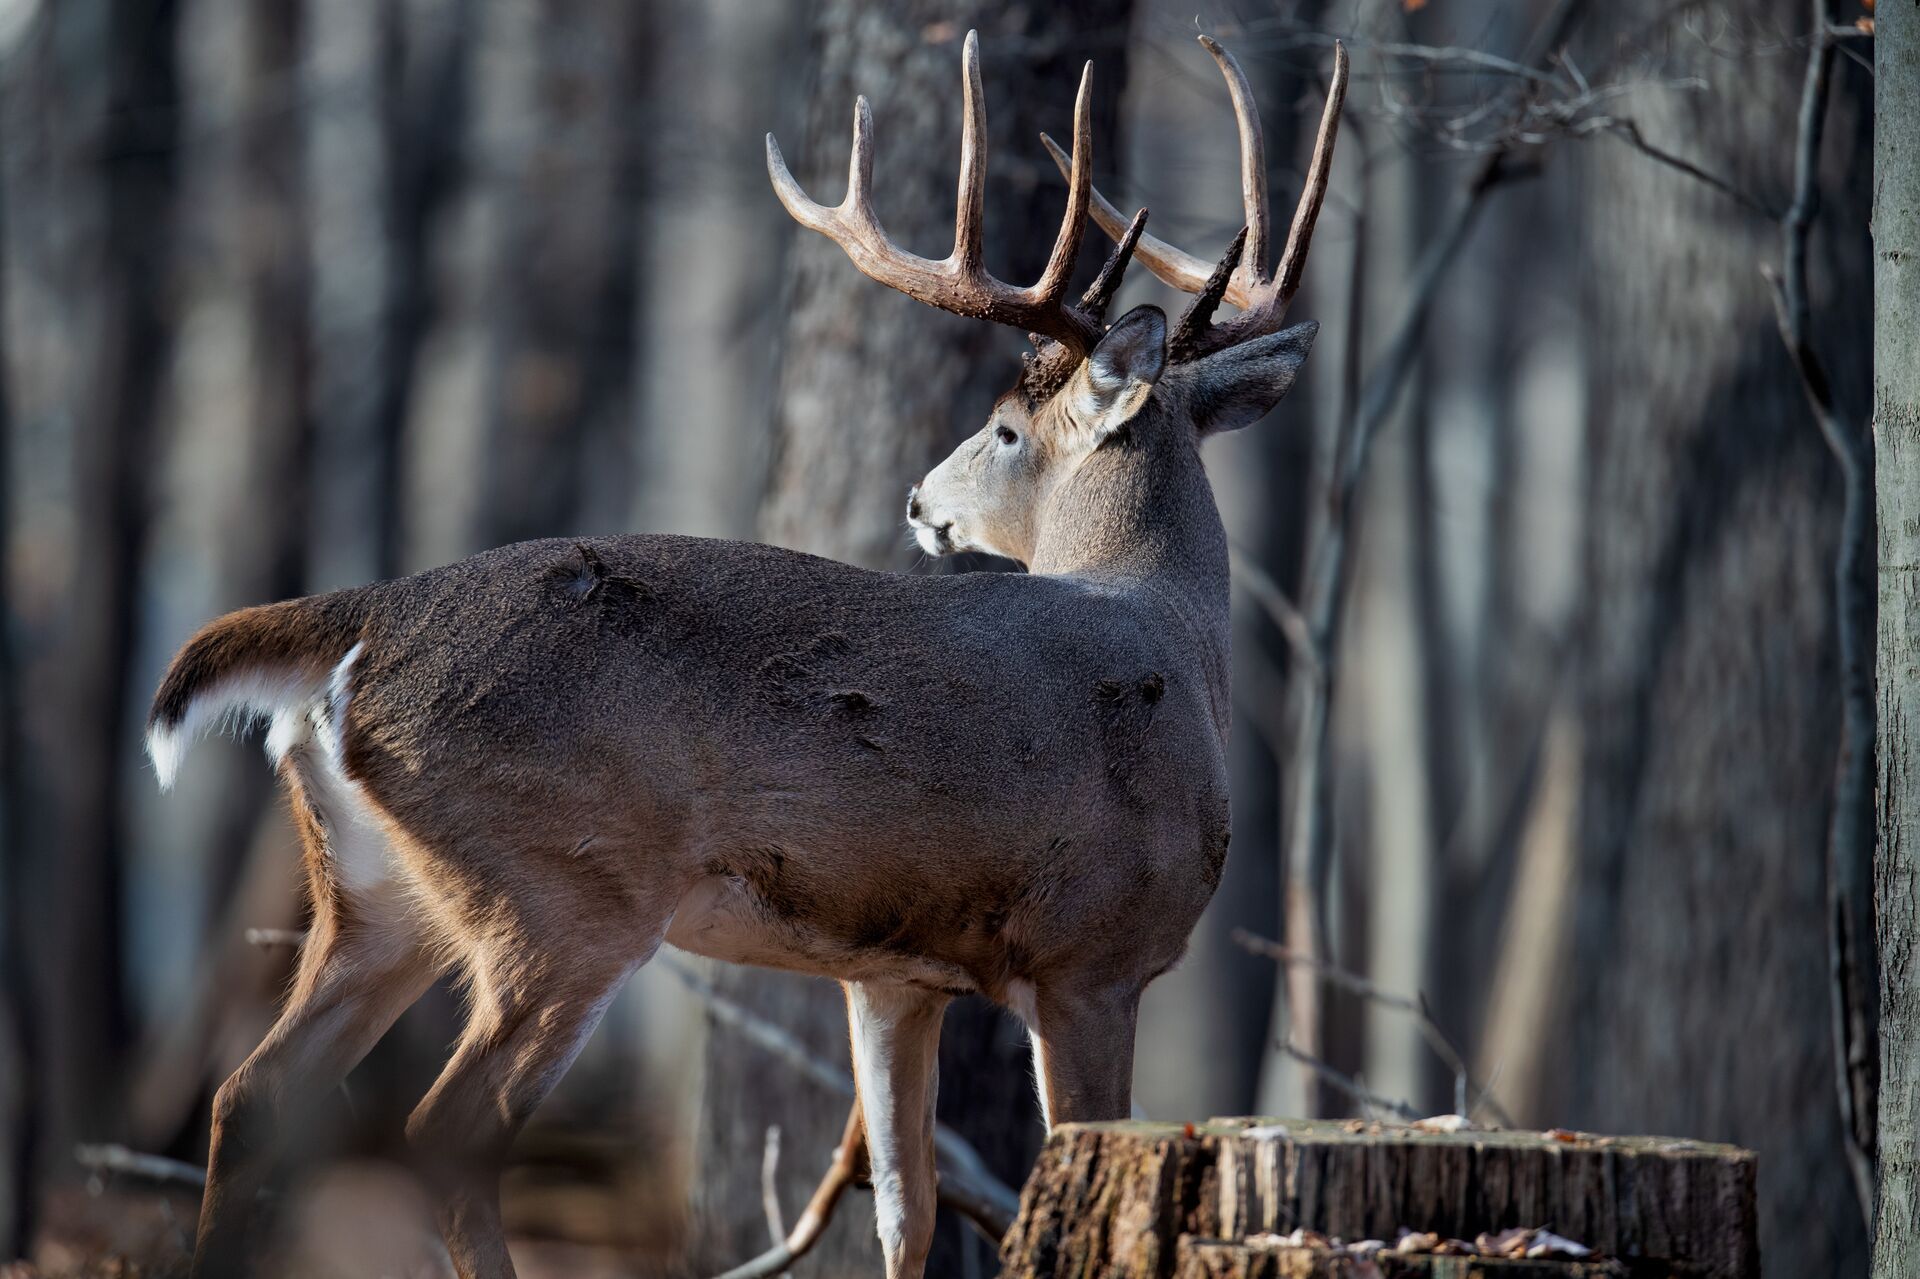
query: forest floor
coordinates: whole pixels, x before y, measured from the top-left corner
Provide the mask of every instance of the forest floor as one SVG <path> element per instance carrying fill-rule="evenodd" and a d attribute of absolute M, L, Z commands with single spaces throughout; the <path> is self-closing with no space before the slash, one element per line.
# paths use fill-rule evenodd
<path fill-rule="evenodd" d="M 261 1271 L 293 1279 L 441 1279 L 454 1274 L 423 1195 L 414 1179 L 396 1167 L 370 1162 L 337 1163 L 292 1193 L 277 1218 L 274 1240 Z M 510 1177 L 502 1195 L 516 1268 L 523 1279 L 645 1279 L 682 1273 L 679 1226 L 656 1212 L 661 1198 L 630 1182 L 570 1182 L 522 1171 Z M 187 1276 L 198 1193 L 119 1183 L 91 1187 L 76 1182 L 53 1191 L 44 1201 L 44 1218 L 31 1260 L 0 1264 L 0 1279 L 172 1279 Z"/>

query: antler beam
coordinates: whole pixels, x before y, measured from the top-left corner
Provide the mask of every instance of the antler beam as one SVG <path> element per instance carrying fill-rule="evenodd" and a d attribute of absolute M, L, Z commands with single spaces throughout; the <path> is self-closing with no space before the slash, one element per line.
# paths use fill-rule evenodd
<path fill-rule="evenodd" d="M 1053 339 L 1076 354 L 1085 354 L 1100 337 L 1100 323 L 1066 300 L 1069 282 L 1078 254 L 1091 196 L 1091 62 L 1085 66 L 1076 98 L 1072 157 L 1062 163 L 1070 188 L 1068 206 L 1045 270 L 1036 284 L 1022 289 L 1001 281 L 985 270 L 982 251 L 987 148 L 985 111 L 976 32 L 968 32 L 963 49 L 963 131 L 954 245 L 948 258 L 937 261 L 914 255 L 891 240 L 872 209 L 872 114 L 864 95 L 855 103 L 852 151 L 847 194 L 838 206 L 826 207 L 811 199 L 790 172 L 771 132 L 767 137 L 767 168 L 779 199 L 795 220 L 837 242 L 860 272 L 915 299 L 953 313 L 998 322 Z M 1113 236 L 1118 240 L 1127 230 L 1123 219 Z"/>

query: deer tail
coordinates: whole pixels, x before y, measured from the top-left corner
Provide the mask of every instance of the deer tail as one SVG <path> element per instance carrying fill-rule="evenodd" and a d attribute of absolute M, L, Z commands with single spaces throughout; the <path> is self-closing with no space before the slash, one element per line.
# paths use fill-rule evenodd
<path fill-rule="evenodd" d="M 352 664 L 359 654 L 372 588 L 365 587 L 238 610 L 210 622 L 188 641 L 171 662 L 157 690 L 147 721 L 146 745 L 162 789 L 171 789 L 182 760 L 197 738 L 216 725 L 243 727 L 262 717 L 272 720 L 266 747 L 276 762 L 309 733 L 314 712 L 336 702 L 344 706 Z"/>

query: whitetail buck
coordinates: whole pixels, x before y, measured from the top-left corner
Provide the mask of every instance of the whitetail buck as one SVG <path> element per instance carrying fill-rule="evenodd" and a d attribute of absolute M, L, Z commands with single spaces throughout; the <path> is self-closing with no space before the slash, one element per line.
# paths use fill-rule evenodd
<path fill-rule="evenodd" d="M 1339 58 L 1309 177 L 1276 273 L 1265 271 L 1269 215 L 1257 117 L 1237 66 L 1209 42 L 1230 84 L 1241 133 L 1246 228 L 1216 269 L 1105 218 L 1121 243 L 1079 304 L 1064 301 L 1091 199 L 1088 71 L 1078 94 L 1067 213 L 1041 281 L 1023 290 L 994 279 L 981 264 L 985 132 L 975 37 L 965 41 L 964 130 L 955 248 L 937 263 L 897 248 L 871 212 L 871 115 L 857 103 L 848 196 L 831 210 L 805 196 L 768 137 L 772 183 L 794 218 L 838 241 L 863 273 L 934 306 L 1031 330 L 1036 350 L 985 426 L 911 491 L 908 519 L 926 550 L 984 549 L 1024 563 L 1029 572 L 920 577 L 874 572 L 766 546 L 665 536 L 529 541 L 409 578 L 236 612 L 207 625 L 177 656 L 155 696 L 148 746 L 164 786 L 197 733 L 227 715 L 270 717 L 269 745 L 301 828 L 314 917 L 285 1010 L 259 1047 L 218 1092 L 195 1275 L 243 1272 L 243 1236 L 283 1118 L 337 1083 L 439 973 L 458 970 L 470 989 L 471 1017 L 446 1069 L 409 1120 L 461 1276 L 511 1275 L 498 1213 L 498 1166 L 516 1131 L 565 1070 L 622 982 L 665 941 L 701 955 L 828 976 L 842 981 L 889 1279 L 921 1273 L 933 1229 L 935 1046 L 947 1000 L 974 992 L 1016 1011 L 1030 1029 L 1048 1122 L 1127 1117 L 1140 991 L 1176 961 L 1220 877 L 1228 843 L 1229 595 L 1227 544 L 1196 446 L 1208 435 L 1258 420 L 1284 395 L 1309 351 L 1316 325 L 1281 329 L 1324 192 L 1346 72 Z M 1169 337 L 1161 312 L 1142 306 L 1106 329 L 1102 317 L 1131 252 L 1197 300 Z M 1222 295 L 1241 312 L 1213 325 Z"/>

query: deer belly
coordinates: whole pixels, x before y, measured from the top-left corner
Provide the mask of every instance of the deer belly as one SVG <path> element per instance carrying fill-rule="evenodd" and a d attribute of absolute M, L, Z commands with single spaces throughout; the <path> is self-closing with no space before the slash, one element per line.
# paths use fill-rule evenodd
<path fill-rule="evenodd" d="M 955 993 L 971 993 L 978 986 L 961 966 L 936 958 L 858 944 L 799 914 L 775 910 L 739 875 L 707 875 L 696 881 L 681 900 L 666 934 L 667 943 L 692 953 L 729 962 L 807 973 L 847 981 L 885 980 L 905 982 Z"/>

